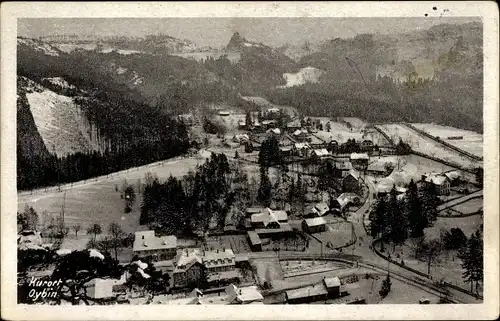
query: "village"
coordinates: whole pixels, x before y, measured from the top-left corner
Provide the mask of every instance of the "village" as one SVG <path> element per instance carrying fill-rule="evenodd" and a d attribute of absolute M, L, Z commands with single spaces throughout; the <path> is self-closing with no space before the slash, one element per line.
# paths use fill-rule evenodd
<path fill-rule="evenodd" d="M 73 260 L 73 253 L 84 253 L 89 265 L 96 260 L 115 262 L 113 278 L 109 273 L 97 273 L 79 288 L 87 304 L 290 304 L 463 303 L 480 302 L 482 285 L 462 278 L 462 269 L 454 243 L 442 245 L 439 254 L 415 256 L 418 248 L 425 253 L 425 238 L 438 237 L 443 240 L 451 228 L 460 228 L 465 238 L 473 237 L 482 220 L 482 174 L 478 175 L 483 161 L 468 157 L 476 166 L 469 167 L 459 160 L 468 156 L 458 152 L 456 162 L 417 152 L 411 142 L 395 139 L 378 124 L 370 124 L 358 118 L 302 117 L 294 110 L 274 105 L 255 97 L 243 97 L 239 108 L 213 108 L 208 115 L 187 114 L 180 116 L 190 128 L 198 149 L 185 159 L 187 168 L 191 159 L 194 170 L 222 155 L 230 163 L 226 175 L 234 180 L 237 172 L 245 172 L 241 191 L 232 182 L 228 185 L 237 199 L 230 208 L 217 207 L 213 216 L 201 216 L 202 228 L 188 235 L 177 228 L 166 227 L 151 217 L 144 219 L 144 205 L 134 200 L 144 197 L 148 187 L 169 183 L 173 173 L 168 162 L 162 162 L 156 167 L 132 170 L 103 179 L 97 193 L 118 195 L 114 204 L 125 203 L 129 211 L 117 210 L 117 214 L 101 212 L 107 219 L 80 220 L 69 209 L 76 200 L 69 195 L 79 185 L 59 188 L 48 215 L 41 214 L 49 208 L 42 208 L 50 199 L 38 194 L 39 201 L 30 202 L 34 194 L 20 196 L 18 219 L 22 216 L 18 238 L 19 251 L 35 251 L 39 260 L 25 258 L 19 277 L 29 293 L 28 279 L 53 277 L 65 260 Z M 416 190 L 424 192 L 421 212 L 429 206 L 434 216 L 420 231 L 420 242 L 391 239 L 394 228 L 387 232 L 378 209 L 384 204 L 405 207 Z M 71 299 L 58 297 L 61 303 L 75 304 L 73 295 Z M 433 194 L 432 202 L 424 197 L 429 189 Z M 130 184 L 135 179 L 139 180 L 137 186 Z M 188 173 L 174 175 L 185 178 Z M 418 234 L 410 227 L 408 233 Z"/>

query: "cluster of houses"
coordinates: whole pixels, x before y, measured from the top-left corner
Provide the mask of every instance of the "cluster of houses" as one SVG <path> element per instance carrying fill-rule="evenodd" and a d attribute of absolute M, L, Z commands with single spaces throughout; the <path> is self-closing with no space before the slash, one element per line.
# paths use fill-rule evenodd
<path fill-rule="evenodd" d="M 204 293 L 198 288 L 193 289 L 189 294 L 183 296 L 167 295 L 162 295 L 154 296 L 150 304 L 186 305 L 203 305 L 220 304 L 224 305 L 243 304 L 263 304 L 264 298 L 256 286 L 238 287 L 234 284 L 230 284 L 225 288 L 223 292 L 217 292 L 217 294 Z"/>
<path fill-rule="evenodd" d="M 238 283 L 241 277 L 239 272 L 236 269 L 236 260 L 235 255 L 231 249 L 224 248 L 220 249 L 184 248 L 178 246 L 176 237 L 172 235 L 157 237 L 154 231 L 140 231 L 135 233 L 135 237 L 133 249 L 134 254 L 144 258 L 150 258 L 154 261 L 173 261 L 173 271 L 171 283 L 171 287 L 180 289 L 190 287 L 193 285 L 204 284 L 208 286 L 219 286 L 232 283 Z"/>
<path fill-rule="evenodd" d="M 446 196 L 450 195 L 452 187 L 459 186 L 463 180 L 461 172 L 454 170 L 442 173 L 428 173 L 421 175 L 420 180 L 413 177 L 403 171 L 394 171 L 391 175 L 380 180 L 377 186 L 377 197 L 383 197 L 389 194 L 393 187 L 395 185 L 398 197 L 402 199 L 406 192 L 406 188 L 412 179 L 419 185 L 432 184 L 435 186 L 438 196 Z"/>

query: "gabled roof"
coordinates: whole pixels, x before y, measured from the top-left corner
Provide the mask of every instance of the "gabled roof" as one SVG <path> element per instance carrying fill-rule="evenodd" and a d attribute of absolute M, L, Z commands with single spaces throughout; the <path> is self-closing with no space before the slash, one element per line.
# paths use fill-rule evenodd
<path fill-rule="evenodd" d="M 329 208 L 327 204 L 325 203 L 317 203 L 315 206 L 320 215 L 323 215 L 329 211 Z"/>
<path fill-rule="evenodd" d="M 274 211 L 268 208 L 265 208 L 261 213 L 257 214 L 253 214 L 251 217 L 251 221 L 252 223 L 261 222 L 266 226 L 271 222 L 275 222 L 279 223 L 279 221 L 286 221 L 288 218 L 286 211 Z"/>
<path fill-rule="evenodd" d="M 457 171 L 452 171 L 448 172 L 444 173 L 444 174 L 448 179 L 453 180 L 454 180 L 461 177 L 460 173 Z"/>
<path fill-rule="evenodd" d="M 201 254 L 201 250 L 199 249 L 184 249 L 180 254 L 177 260 L 176 267 L 174 271 L 175 272 L 180 272 L 185 271 L 192 267 L 193 265 L 197 263 L 201 264 L 202 263 Z"/>
<path fill-rule="evenodd" d="M 359 173 L 356 171 L 352 169 L 351 169 L 346 177 L 343 178 L 345 179 L 350 176 L 352 176 L 355 180 L 359 180 Z"/>

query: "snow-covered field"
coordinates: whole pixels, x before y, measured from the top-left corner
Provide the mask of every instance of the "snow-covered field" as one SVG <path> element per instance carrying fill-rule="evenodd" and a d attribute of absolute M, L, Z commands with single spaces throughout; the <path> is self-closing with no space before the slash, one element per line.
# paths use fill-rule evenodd
<path fill-rule="evenodd" d="M 54 149 L 57 155 L 61 156 L 79 151 L 96 150 L 97 146 L 91 139 L 89 134 L 90 128 L 87 122 L 78 107 L 71 98 L 66 96 L 57 94 L 47 89 L 40 92 L 32 92 L 26 94 L 35 123 L 42 138 L 48 149 L 52 151 Z"/>
<path fill-rule="evenodd" d="M 326 131 L 326 123 L 328 119 L 324 120 L 320 117 L 312 117 L 315 119 L 320 118 L 323 124 L 323 131 L 318 131 L 315 135 L 320 138 L 328 142 L 335 139 L 339 143 L 345 143 L 349 139 L 354 139 L 359 142 L 361 142 L 364 140 L 372 140 L 376 145 L 376 142 L 380 142 L 380 135 L 375 132 L 368 132 L 366 133 L 358 127 L 352 127 L 352 129 L 348 128 L 344 123 L 330 121 L 330 132 Z M 381 144 L 383 145 L 387 144 L 387 141 L 385 144 Z"/>
<path fill-rule="evenodd" d="M 394 142 L 398 142 L 400 138 L 414 149 L 422 153 L 448 161 L 470 168 L 475 168 L 479 165 L 478 162 L 472 160 L 467 157 L 462 156 L 456 152 L 449 149 L 429 138 L 421 136 L 416 132 L 400 124 L 385 124 L 379 126 L 388 136 L 392 138 Z"/>
<path fill-rule="evenodd" d="M 296 73 L 284 73 L 283 76 L 287 83 L 283 86 L 277 86 L 280 88 L 284 88 L 288 87 L 299 86 L 308 83 L 315 83 L 319 82 L 319 78 L 323 73 L 323 71 L 317 68 L 311 67 L 306 67 L 301 69 Z"/>
<path fill-rule="evenodd" d="M 444 141 L 461 149 L 474 155 L 482 157 L 483 155 L 483 135 L 475 132 L 431 123 L 414 123 L 412 125 L 419 129 L 424 131 L 433 136 L 438 137 Z M 448 139 L 448 137 L 455 137 L 457 136 L 463 136 L 463 139 L 459 140 L 453 139 Z"/>

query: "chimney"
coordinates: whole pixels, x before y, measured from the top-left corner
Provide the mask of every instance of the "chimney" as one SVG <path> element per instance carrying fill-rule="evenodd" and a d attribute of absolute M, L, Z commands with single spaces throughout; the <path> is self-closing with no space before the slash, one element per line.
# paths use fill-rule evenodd
<path fill-rule="evenodd" d="M 144 239 L 144 235 L 142 235 L 142 239 Z"/>
<path fill-rule="evenodd" d="M 219 253 L 219 249 L 217 247 L 216 253 Z"/>

